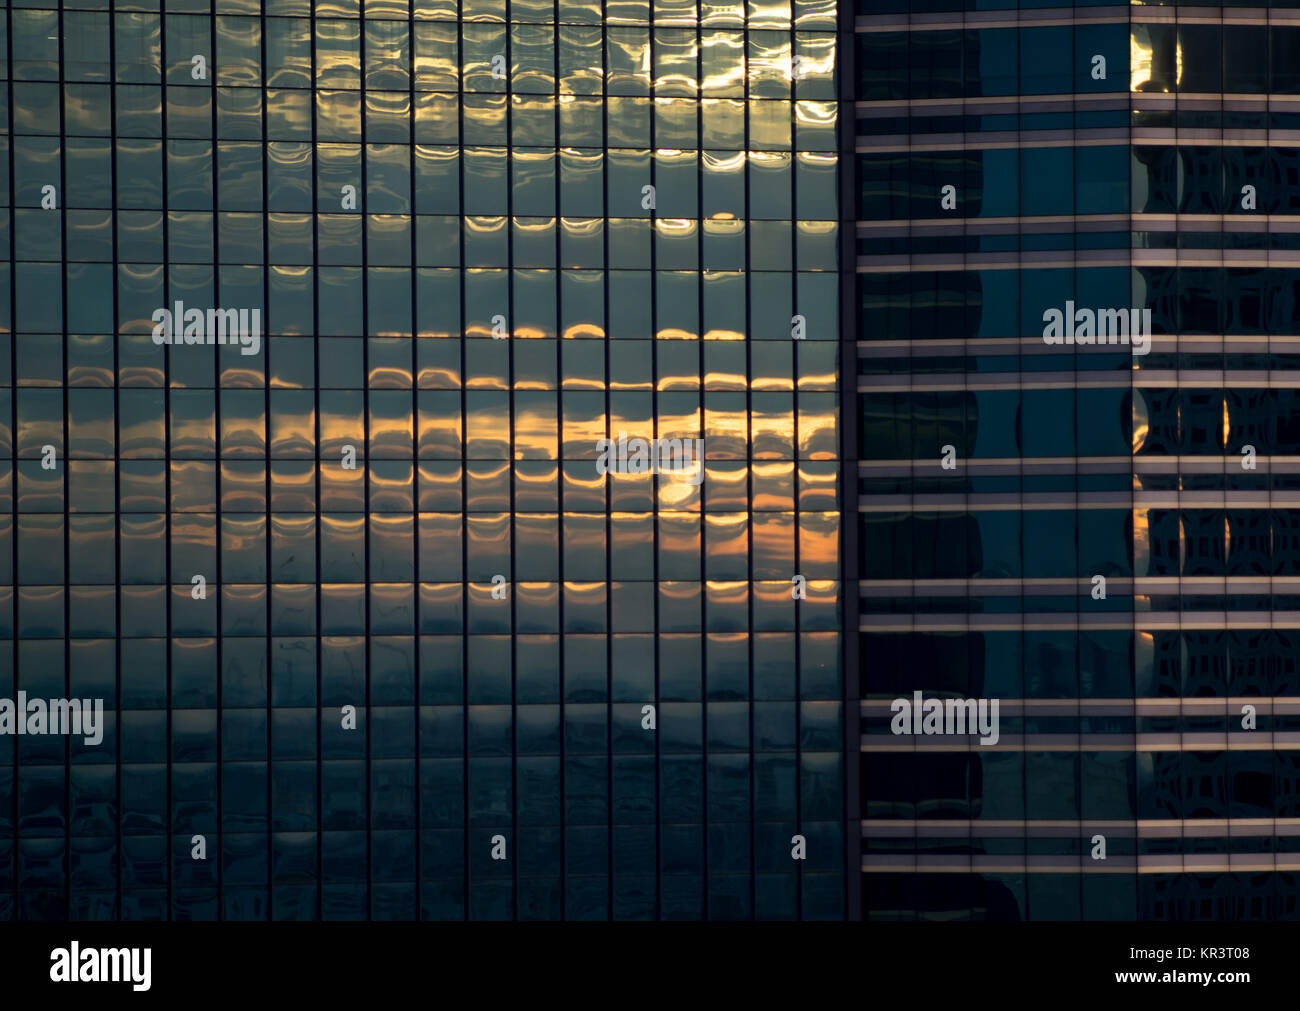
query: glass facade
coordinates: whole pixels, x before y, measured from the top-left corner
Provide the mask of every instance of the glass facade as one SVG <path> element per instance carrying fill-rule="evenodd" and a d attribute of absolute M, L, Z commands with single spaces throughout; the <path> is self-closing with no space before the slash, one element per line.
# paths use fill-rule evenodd
<path fill-rule="evenodd" d="M 859 2 L 855 27 L 857 280 L 857 552 L 861 703 L 862 893 L 866 919 L 1264 920 L 1300 917 L 1300 747 L 1296 733 L 1300 631 L 1300 429 L 1296 426 L 1300 320 L 1294 276 L 1300 259 L 1300 12 L 1292 5 L 1022 5 Z M 919 728 L 895 702 L 923 699 L 1000 701 L 997 741 Z"/>
<path fill-rule="evenodd" d="M 5 277 L 0 307 L 0 698 L 103 700 L 102 738 L 37 731 L 0 736 L 0 919 L 836 919 L 846 915 L 844 635 L 841 591 L 840 256 L 837 12 L 831 0 L 511 0 L 123 0 L 10 2 L 1 18 Z M 694 468 L 638 467 L 636 439 L 703 447 Z"/>

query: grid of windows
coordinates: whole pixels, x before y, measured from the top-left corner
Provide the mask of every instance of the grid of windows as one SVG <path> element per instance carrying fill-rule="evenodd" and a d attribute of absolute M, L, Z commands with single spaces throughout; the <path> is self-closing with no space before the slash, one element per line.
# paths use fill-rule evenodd
<path fill-rule="evenodd" d="M 844 915 L 843 699 L 840 574 L 836 10 L 828 0 L 750 3 L 388 0 L 115 2 L 13 3 L 4 14 L 3 182 L 10 284 L 0 284 L 0 585 L 0 696 L 104 698 L 105 740 L 28 736 L 0 741 L 0 918 L 834 918 Z M 597 471 L 599 440 L 621 436 L 704 440 L 703 481 Z M 266 324 L 254 343 L 193 344 L 186 310 L 240 309 Z"/>
<path fill-rule="evenodd" d="M 1299 322 L 1294 295 L 1300 178 L 1296 171 L 1300 32 L 1294 5 L 1242 10 L 1186 4 L 1039 9 L 1037 4 L 859 3 L 857 145 L 859 537 L 864 907 L 868 918 L 1259 920 L 1296 918 L 1300 851 L 1300 755 L 1295 744 L 1300 571 L 1296 547 L 1300 437 L 1294 420 Z M 892 699 L 925 697 L 1000 699 L 998 742 L 900 735 L 892 725 Z M 1049 312 L 1150 311 L 1147 347 L 1049 342 Z"/>

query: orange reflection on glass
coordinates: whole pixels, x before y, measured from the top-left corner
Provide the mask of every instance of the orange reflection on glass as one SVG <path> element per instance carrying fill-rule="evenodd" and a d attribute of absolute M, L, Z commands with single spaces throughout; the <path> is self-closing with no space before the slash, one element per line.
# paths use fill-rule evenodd
<path fill-rule="evenodd" d="M 560 584 L 553 581 L 518 580 L 512 586 L 521 605 L 545 609 L 553 609 L 558 607 L 560 596 Z"/>
<path fill-rule="evenodd" d="M 667 564 L 678 572 L 692 572 L 698 577 L 699 562 L 701 547 L 701 517 L 698 513 L 678 512 L 661 512 L 658 516 L 660 566 Z"/>
<path fill-rule="evenodd" d="M 210 460 L 172 460 L 169 466 L 171 485 L 171 501 L 168 507 L 174 512 L 189 511 L 215 513 L 215 481 L 216 471 L 215 462 Z"/>
<path fill-rule="evenodd" d="M 709 580 L 704 585 L 708 631 L 741 631 L 749 628 L 749 595 L 750 587 L 748 581 L 719 581 Z"/>
<path fill-rule="evenodd" d="M 216 638 L 204 637 L 191 637 L 181 638 L 177 637 L 170 640 L 170 646 L 173 670 L 185 670 L 200 669 L 207 657 L 211 655 L 216 648 Z M 196 664 L 200 665 L 197 669 Z"/>
<path fill-rule="evenodd" d="M 145 294 L 160 290 L 164 269 L 160 266 L 124 263 L 119 266 L 119 285 L 125 295 Z M 118 326 L 118 335 L 137 334 L 151 335 L 155 324 L 151 318 L 144 317 L 132 319 L 121 319 Z M 152 233 L 158 228 L 157 219 L 152 219 L 144 226 L 144 230 Z"/>
<path fill-rule="evenodd" d="M 749 421 L 746 406 L 746 397 L 743 393 L 720 392 L 707 394 L 705 399 L 704 432 L 707 459 L 723 459 L 742 460 L 747 458 Z"/>
<path fill-rule="evenodd" d="M 563 454 L 566 459 L 595 459 L 597 454 L 596 443 L 606 437 L 608 427 L 603 394 L 587 391 L 565 391 L 562 399 L 563 419 L 562 424 Z"/>
<path fill-rule="evenodd" d="M 648 391 L 620 391 L 609 394 L 610 413 L 609 418 L 610 438 L 619 439 L 625 433 L 628 438 L 654 439 L 653 397 Z"/>
<path fill-rule="evenodd" d="M 793 513 L 764 512 L 754 514 L 752 523 L 753 535 L 753 576 L 758 579 L 783 578 L 795 571 L 795 526 Z"/>
<path fill-rule="evenodd" d="M 491 583 L 477 582 L 468 584 L 466 588 L 468 627 L 469 632 L 477 634 L 507 634 L 511 631 L 510 608 L 502 606 L 502 601 L 493 595 L 493 587 Z M 472 666 L 470 672 L 471 679 L 477 674 L 488 673 Z M 492 671 L 494 676 L 500 672 Z"/>
<path fill-rule="evenodd" d="M 408 460 L 377 460 L 371 462 L 367 469 L 369 480 L 369 507 L 372 512 L 411 512 L 414 508 L 414 464 Z"/>
<path fill-rule="evenodd" d="M 505 461 L 470 461 L 465 464 L 466 509 L 476 512 L 495 512 L 508 511 L 511 506 L 510 481 L 511 465 Z"/>
<path fill-rule="evenodd" d="M 811 510 L 834 511 L 840 509 L 840 465 L 838 461 L 805 461 L 800 462 L 798 467 L 799 483 L 798 503 L 801 510 Z"/>
<path fill-rule="evenodd" d="M 267 584 L 233 584 L 227 583 L 220 586 L 221 598 L 227 609 L 223 612 L 222 630 L 224 634 L 236 635 L 265 634 L 264 622 L 250 617 L 253 615 L 264 614 L 269 595 Z M 242 617 L 231 618 L 231 614 Z"/>
<path fill-rule="evenodd" d="M 216 518 L 214 514 L 173 514 L 170 519 L 171 545 L 173 551 L 203 552 L 215 552 L 217 547 Z"/>
<path fill-rule="evenodd" d="M 277 628 L 284 632 L 309 635 L 316 630 L 315 610 L 316 586 L 309 584 L 272 583 L 271 588 L 271 603 L 276 619 Z M 303 647 L 296 643 L 291 649 L 297 650 Z"/>
<path fill-rule="evenodd" d="M 729 513 L 709 512 L 703 516 L 707 572 L 736 575 L 746 567 L 749 556 L 749 515 L 743 512 Z"/>
<path fill-rule="evenodd" d="M 754 460 L 790 459 L 794 458 L 794 396 L 789 393 L 754 393 L 751 398 L 751 453 Z"/>
<path fill-rule="evenodd" d="M 310 457 L 316 455 L 316 394 L 310 390 L 278 390 L 270 393 L 270 455 L 285 459 L 289 457 Z"/>
<path fill-rule="evenodd" d="M 697 223 L 694 219 L 676 218 L 656 218 L 653 226 L 660 234 L 660 239 L 688 239 L 692 238 L 696 230 Z"/>
<path fill-rule="evenodd" d="M 460 511 L 462 503 L 461 491 L 462 465 L 458 460 L 443 461 L 420 461 L 417 467 L 417 508 L 421 511 L 445 510 Z"/>
<path fill-rule="evenodd" d="M 210 391 L 192 390 L 174 390 L 171 396 L 169 434 L 170 451 L 173 456 L 198 456 L 209 458 L 215 455 L 215 399 Z M 46 424 L 24 422 L 20 416 L 18 430 L 19 446 L 37 438 L 40 431 L 47 430 L 51 439 L 55 432 Z"/>
<path fill-rule="evenodd" d="M 383 514 L 373 510 L 368 514 L 369 566 L 369 576 L 372 580 L 377 579 L 395 580 L 410 575 L 414 553 L 414 538 L 415 524 L 413 514 Z"/>
<path fill-rule="evenodd" d="M 835 389 L 838 381 L 837 364 L 837 349 L 832 348 L 823 355 L 819 348 L 810 353 L 806 347 L 801 347 L 799 354 L 799 367 L 798 386 L 800 391 L 813 392 L 831 391 Z M 817 366 L 824 364 L 825 371 L 816 371 Z"/>
<path fill-rule="evenodd" d="M 1151 550 L 1151 543 L 1149 517 L 1149 510 L 1145 508 L 1134 508 L 1132 518 L 1134 557 L 1134 576 L 1147 576 L 1150 572 Z"/>
<path fill-rule="evenodd" d="M 679 632 L 685 630 L 683 623 L 694 629 L 699 629 L 698 615 L 701 592 L 701 583 L 697 580 L 684 580 L 662 579 L 657 584 L 657 588 L 661 611 L 661 625 L 671 624 L 675 626 L 668 630 Z M 681 620 L 682 616 L 690 616 L 685 624 Z"/>
<path fill-rule="evenodd" d="M 800 512 L 799 517 L 799 546 L 800 570 L 808 576 L 831 577 L 838 572 L 839 514 L 835 512 Z"/>
<path fill-rule="evenodd" d="M 332 549 L 343 560 L 345 568 L 359 566 L 364 553 L 364 535 L 366 527 L 366 517 L 361 515 L 325 514 L 320 516 L 322 549 Z"/>
<path fill-rule="evenodd" d="M 460 340 L 445 335 L 433 336 L 426 335 L 416 344 L 417 384 L 420 389 L 457 389 L 461 387 L 461 355 Z"/>
<path fill-rule="evenodd" d="M 255 461 L 223 461 L 220 467 L 220 509 L 224 512 L 252 512 L 265 513 L 267 509 L 266 490 L 267 464 L 265 460 Z"/>
<path fill-rule="evenodd" d="M 362 512 L 366 509 L 365 474 L 364 469 L 348 470 L 336 465 L 322 467 L 320 473 L 321 510 L 337 512 Z"/>
<path fill-rule="evenodd" d="M 606 583 L 589 581 L 580 582 L 570 581 L 565 581 L 563 585 L 564 597 L 566 606 L 590 606 L 598 604 L 603 606 L 606 593 Z"/>
<path fill-rule="evenodd" d="M 749 505 L 748 480 L 750 467 L 744 462 L 729 461 L 709 462 L 706 468 L 706 506 L 709 511 L 720 510 L 746 510 Z"/>
<path fill-rule="evenodd" d="M 514 468 L 515 508 L 527 510 L 556 509 L 559 472 L 559 463 L 553 459 L 548 461 L 536 460 L 517 463 Z"/>
<path fill-rule="evenodd" d="M 807 595 L 801 617 L 801 627 L 811 630 L 816 629 L 830 630 L 838 626 L 840 619 L 840 585 L 838 580 L 826 579 L 815 580 L 811 578 L 807 584 Z"/>
<path fill-rule="evenodd" d="M 459 582 L 422 582 L 417 587 L 420 608 L 422 633 L 433 634 L 459 633 L 463 631 L 465 603 L 464 585 Z M 455 639 L 455 648 L 459 649 L 459 639 Z"/>
<path fill-rule="evenodd" d="M 511 441 L 509 395 L 503 392 L 469 391 L 465 397 L 466 457 L 473 459 L 505 460 L 510 458 L 510 445 Z"/>
<path fill-rule="evenodd" d="M 302 512 L 314 512 L 317 507 L 315 478 L 317 466 L 316 461 L 272 461 L 271 466 L 271 511 Z"/>
<path fill-rule="evenodd" d="M 266 378 L 260 363 L 241 366 L 222 364 L 219 384 L 222 389 L 261 390 L 266 384 Z"/>
<path fill-rule="evenodd" d="M 573 323 L 565 326 L 563 333 L 564 338 L 605 338 L 605 331 L 602 326 L 592 323 Z"/>
<path fill-rule="evenodd" d="M 716 351 L 732 349 L 717 349 L 709 348 L 706 352 L 706 363 L 704 377 L 704 385 L 708 391 L 719 391 L 723 390 L 742 391 L 747 388 L 747 381 L 744 372 L 744 348 L 737 347 L 738 355 L 734 361 L 720 361 Z M 705 336 L 712 339 L 728 340 L 727 331 L 710 330 Z M 742 340 L 744 334 L 738 335 Z"/>
<path fill-rule="evenodd" d="M 571 555 L 579 559 L 584 566 L 592 565 L 593 561 L 603 565 L 601 561 L 607 554 L 605 527 L 605 517 L 598 513 L 565 513 L 563 517 L 563 545 L 566 557 Z"/>
<path fill-rule="evenodd" d="M 801 346 L 790 341 L 754 341 L 750 349 L 750 373 L 749 388 L 761 394 L 794 392 L 794 376 L 793 353 L 795 348 Z M 791 429 L 793 432 L 793 400 L 788 409 L 791 413 Z M 778 400 L 763 398 L 764 404 L 776 404 Z"/>
<path fill-rule="evenodd" d="M 563 480 L 565 501 L 569 502 L 574 498 L 583 498 L 597 504 L 605 502 L 607 477 L 595 470 L 594 461 L 588 462 L 565 462 Z"/>
<path fill-rule="evenodd" d="M 673 474 L 661 473 L 655 478 L 658 496 L 658 508 L 662 510 L 682 510 L 699 511 L 702 505 L 701 486 L 691 483 L 692 474 Z M 698 469 L 694 469 L 693 474 L 698 475 Z"/>
<path fill-rule="evenodd" d="M 643 579 L 653 578 L 653 560 L 654 514 L 649 512 L 611 512 L 609 516 L 610 522 L 610 550 L 611 572 L 616 578 Z"/>
<path fill-rule="evenodd" d="M 838 407 L 835 394 L 825 393 L 806 393 L 799 396 L 798 413 L 798 429 L 799 455 L 800 459 L 825 460 L 836 459 L 838 455 Z"/>
<path fill-rule="evenodd" d="M 165 452 L 165 426 L 163 413 L 164 393 L 161 389 L 130 389 L 119 391 L 119 418 L 120 458 L 162 458 Z"/>
<path fill-rule="evenodd" d="M 314 541 L 314 534 L 317 522 L 316 515 L 294 515 L 278 514 L 271 517 L 270 533 L 273 570 L 279 564 L 281 559 L 293 552 L 301 543 Z"/>
<path fill-rule="evenodd" d="M 346 444 L 357 447 L 359 456 L 363 454 L 363 414 L 364 398 L 360 390 L 335 390 L 329 392 L 328 399 L 322 397 L 319 421 L 320 430 L 319 435 L 322 455 L 338 457 Z"/>
<path fill-rule="evenodd" d="M 370 417 L 370 443 L 366 455 L 374 457 L 386 456 L 395 459 L 411 455 L 411 440 L 415 431 L 411 414 L 411 394 L 389 390 L 371 390 L 369 399 Z"/>
<path fill-rule="evenodd" d="M 692 439 L 700 436 L 701 412 L 698 393 L 681 391 L 659 393 L 657 400 L 657 437 L 661 439 Z"/>
<path fill-rule="evenodd" d="M 791 630 L 795 627 L 795 603 L 791 597 L 791 581 L 788 579 L 767 581 L 757 580 L 751 583 L 753 614 L 753 627 L 756 632 Z"/>
<path fill-rule="evenodd" d="M 508 571 L 511 540 L 511 513 L 467 513 L 465 517 L 466 543 L 472 568 L 477 563 L 500 566 L 499 573 Z"/>
<path fill-rule="evenodd" d="M 220 444 L 222 458 L 266 458 L 266 421 L 264 396 L 261 391 L 223 391 L 221 395 Z"/>

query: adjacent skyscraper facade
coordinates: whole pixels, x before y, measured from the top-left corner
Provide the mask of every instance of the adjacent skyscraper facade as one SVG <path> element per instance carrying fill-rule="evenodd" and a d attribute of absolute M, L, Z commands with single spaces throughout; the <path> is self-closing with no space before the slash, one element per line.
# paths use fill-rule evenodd
<path fill-rule="evenodd" d="M 859 600 L 863 916 L 868 919 L 1265 920 L 1300 916 L 1300 741 L 1296 734 L 1300 632 L 1300 431 L 1295 418 L 1300 316 L 1294 291 L 1300 252 L 1300 11 L 1292 6 L 1094 5 L 904 3 L 859 3 L 855 27 L 857 205 L 857 476 L 858 548 L 845 562 Z M 972 701 L 998 704 L 995 732 L 972 737 L 952 720 L 973 715 Z"/>
<path fill-rule="evenodd" d="M 559 0 L 168 0 L 17 0 L 3 14 L 5 269 L 0 289 L 0 698 L 25 701 L 0 728 L 0 919 L 833 919 L 845 916 L 857 856 L 845 846 L 845 647 L 842 631 L 837 10 L 829 0 Z M 99 743 L 49 715 L 70 699 L 105 702 Z"/>

